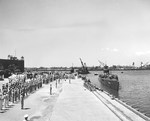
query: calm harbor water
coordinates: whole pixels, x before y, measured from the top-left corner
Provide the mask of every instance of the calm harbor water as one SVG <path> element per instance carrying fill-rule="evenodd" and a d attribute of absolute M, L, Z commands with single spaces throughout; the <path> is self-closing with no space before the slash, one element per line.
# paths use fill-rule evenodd
<path fill-rule="evenodd" d="M 122 71 L 124 73 L 120 73 L 122 72 L 120 71 L 113 71 L 110 73 L 117 74 L 119 78 L 120 87 L 118 92 L 110 89 L 100 84 L 100 82 L 98 80 L 98 76 L 94 75 L 95 74 L 99 74 L 103 72 L 99 71 L 101 72 L 94 71 L 87 75 L 90 79 L 93 84 L 112 94 L 121 100 L 125 102 L 129 105 L 143 113 L 149 117 L 150 117 L 150 70 L 136 70 L 132 71 Z"/>

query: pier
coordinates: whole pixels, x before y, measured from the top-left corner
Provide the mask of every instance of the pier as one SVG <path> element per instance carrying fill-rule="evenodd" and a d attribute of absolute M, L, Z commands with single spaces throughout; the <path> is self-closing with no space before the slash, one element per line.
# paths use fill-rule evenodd
<path fill-rule="evenodd" d="M 150 119 L 144 115 L 140 113 L 131 107 L 120 101 L 121 100 L 116 99 L 108 94 L 104 92 L 97 90 L 91 91 L 84 87 L 83 85 L 83 81 L 79 79 L 74 79 L 76 80 L 71 80 L 71 84 L 70 84 L 67 82 L 66 81 L 63 85 L 63 90 L 58 99 L 53 112 L 52 114 L 51 121 L 149 121 Z"/>
<path fill-rule="evenodd" d="M 29 121 L 150 121 L 150 118 L 149 118 L 143 114 L 137 111 L 123 102 L 117 99 L 105 92 L 93 86 L 91 87 L 90 88 L 91 84 L 87 89 L 84 85 L 84 81 L 81 79 L 76 78 L 74 79 L 61 79 L 60 82 L 57 79 L 57 87 L 56 84 L 56 80 L 52 82 L 51 81 L 52 89 L 52 96 L 50 93 L 50 84 L 44 84 L 42 88 L 38 90 L 31 95 L 25 99 L 25 109 L 23 110 L 20 109 L 20 102 L 14 104 L 2 112 L 0 113 L 1 121 L 18 121 L 23 120 L 23 116 L 26 114 L 30 115 L 29 116 Z"/>

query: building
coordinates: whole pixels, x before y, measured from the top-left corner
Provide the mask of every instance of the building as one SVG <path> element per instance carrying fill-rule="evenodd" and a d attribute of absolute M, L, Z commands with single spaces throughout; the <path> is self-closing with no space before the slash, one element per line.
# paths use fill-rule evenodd
<path fill-rule="evenodd" d="M 11 73 L 14 72 L 12 73 L 17 72 L 24 72 L 24 60 L 20 60 L 16 59 L 17 60 L 4 59 L 0 59 L 0 71 L 3 71 L 4 73 L 4 77 L 6 77 L 7 78 L 9 74 L 7 73 Z"/>

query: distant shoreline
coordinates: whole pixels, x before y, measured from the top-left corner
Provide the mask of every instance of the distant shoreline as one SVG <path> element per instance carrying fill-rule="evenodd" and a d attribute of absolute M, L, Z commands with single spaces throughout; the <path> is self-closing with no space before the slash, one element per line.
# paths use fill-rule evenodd
<path fill-rule="evenodd" d="M 51 71 L 70 71 L 70 69 L 34 69 L 36 70 L 32 69 L 28 69 L 34 71 L 46 71 L 44 72 Z M 150 70 L 150 69 L 110 69 L 110 71 L 137 71 Z M 88 71 L 104 71 L 101 69 L 88 69 Z"/>
<path fill-rule="evenodd" d="M 150 70 L 150 69 L 122 69 L 124 70 L 118 69 L 110 69 L 110 71 L 137 71 Z M 102 70 L 88 70 L 91 71 L 104 71 Z"/>

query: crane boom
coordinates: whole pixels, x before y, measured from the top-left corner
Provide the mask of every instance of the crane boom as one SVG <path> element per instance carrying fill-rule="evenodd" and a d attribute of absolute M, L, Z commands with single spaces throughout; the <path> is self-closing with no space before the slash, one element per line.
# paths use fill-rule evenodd
<path fill-rule="evenodd" d="M 147 62 L 142 66 L 146 66 L 149 62 Z"/>
<path fill-rule="evenodd" d="M 101 65 L 104 66 L 105 66 L 105 64 L 99 60 L 98 60 Z"/>
<path fill-rule="evenodd" d="M 81 63 L 83 68 L 84 68 L 84 65 L 82 59 L 80 58 Z"/>

